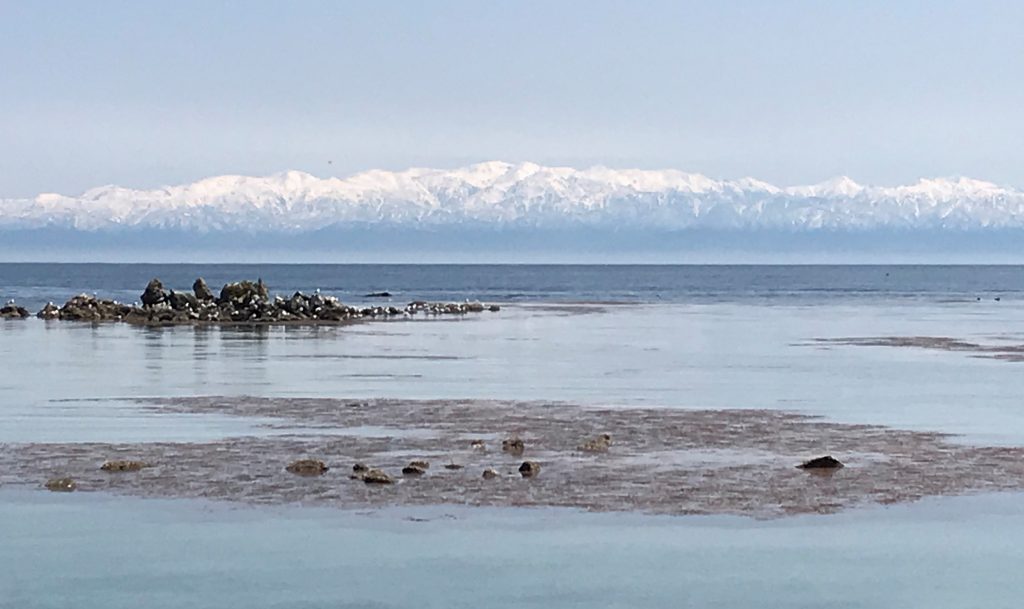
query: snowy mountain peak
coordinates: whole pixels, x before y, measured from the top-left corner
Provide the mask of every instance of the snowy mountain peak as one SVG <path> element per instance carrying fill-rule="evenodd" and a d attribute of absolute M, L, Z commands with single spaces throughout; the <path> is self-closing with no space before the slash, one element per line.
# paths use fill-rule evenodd
<path fill-rule="evenodd" d="M 228 175 L 210 177 L 188 184 L 143 190 L 104 185 L 74 197 L 48 193 L 29 199 L 0 199 L 0 229 L 63 227 L 84 230 L 155 228 L 192 231 L 307 232 L 334 226 L 380 225 L 419 228 L 442 226 L 634 228 L 664 231 L 696 228 L 814 230 L 861 230 L 877 228 L 970 230 L 997 227 L 1024 227 L 1024 195 L 1018 190 L 964 177 L 923 179 L 911 185 L 891 187 L 864 186 L 845 176 L 812 185 L 781 188 L 753 178 L 728 181 L 676 170 L 549 167 L 527 162 L 490 161 L 450 170 L 415 168 L 402 171 L 370 170 L 344 178 L 321 178 L 302 171 L 287 171 L 263 177 Z"/>

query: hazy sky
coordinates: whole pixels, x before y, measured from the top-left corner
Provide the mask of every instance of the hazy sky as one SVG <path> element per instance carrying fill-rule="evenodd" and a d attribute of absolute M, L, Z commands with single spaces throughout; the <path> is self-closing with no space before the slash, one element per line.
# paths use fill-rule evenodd
<path fill-rule="evenodd" d="M 843 173 L 865 183 L 892 184 L 926 176 L 967 175 L 1024 188 L 1024 3 L 971 1 L 743 2 L 301 2 L 0 2 L 0 197 L 28 196 L 45 190 L 72 193 L 108 182 L 144 188 L 222 173 L 263 174 L 297 168 L 319 175 L 343 175 L 367 168 L 448 167 L 484 160 L 531 160 L 547 164 L 672 167 L 729 179 L 749 175 L 784 185 L 815 182 Z"/>

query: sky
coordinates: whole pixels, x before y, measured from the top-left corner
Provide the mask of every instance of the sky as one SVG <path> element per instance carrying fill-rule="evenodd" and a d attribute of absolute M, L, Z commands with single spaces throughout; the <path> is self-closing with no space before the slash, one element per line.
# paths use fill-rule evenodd
<path fill-rule="evenodd" d="M 107 183 L 144 189 L 227 173 L 263 175 L 296 168 L 319 176 L 344 175 L 372 168 L 453 167 L 493 159 L 576 166 L 675 168 L 727 179 L 751 176 L 780 185 L 807 184 L 846 174 L 863 183 L 889 185 L 916 181 L 919 177 L 964 175 L 1024 189 L 1024 2 L 863 1 L 603 2 L 214 2 L 0 2 L 0 198 L 32 196 L 41 192 L 77 193 Z"/>

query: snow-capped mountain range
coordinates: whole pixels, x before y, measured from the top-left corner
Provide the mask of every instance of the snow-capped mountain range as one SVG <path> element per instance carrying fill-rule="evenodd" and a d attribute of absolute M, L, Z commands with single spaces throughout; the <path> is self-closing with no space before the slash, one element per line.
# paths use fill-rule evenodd
<path fill-rule="evenodd" d="M 225 175 L 188 184 L 143 191 L 106 185 L 75 196 L 44 194 L 28 199 L 0 199 L 0 230 L 60 228 L 88 231 L 139 229 L 169 229 L 203 233 L 225 231 L 300 233 L 335 227 L 374 225 L 420 228 L 448 226 L 538 228 L 624 228 L 668 231 L 688 229 L 854 230 L 887 229 L 967 230 L 1024 227 L 1024 191 L 966 178 L 923 179 L 912 185 L 893 187 L 864 186 L 844 177 L 813 185 L 782 188 L 750 178 L 727 181 L 674 170 L 625 170 L 597 167 L 584 170 L 524 163 L 486 162 L 455 170 L 413 169 L 397 172 L 373 170 L 344 178 L 320 178 L 297 170 L 264 177 Z"/>

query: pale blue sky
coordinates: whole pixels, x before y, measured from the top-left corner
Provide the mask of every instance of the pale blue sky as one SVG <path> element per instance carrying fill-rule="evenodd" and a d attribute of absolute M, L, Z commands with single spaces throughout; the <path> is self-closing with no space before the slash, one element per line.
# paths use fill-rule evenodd
<path fill-rule="evenodd" d="M 74 192 L 109 182 L 144 188 L 222 173 L 265 174 L 294 168 L 334 176 L 369 168 L 448 167 L 484 160 L 531 160 L 548 164 L 673 167 L 729 179 L 749 175 L 784 185 L 814 182 L 843 173 L 865 183 L 892 184 L 924 176 L 967 175 L 1024 188 L 1024 2 L 861 1 L 855 2 L 390 2 L 0 2 L 0 197 L 27 196 L 42 191 Z"/>

